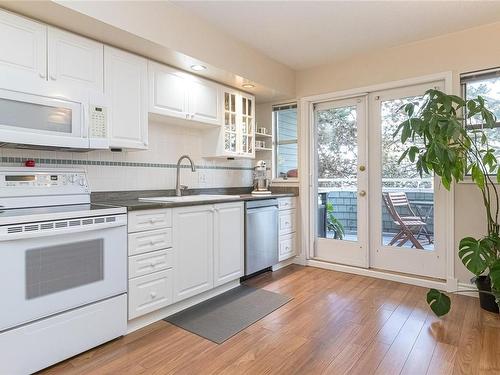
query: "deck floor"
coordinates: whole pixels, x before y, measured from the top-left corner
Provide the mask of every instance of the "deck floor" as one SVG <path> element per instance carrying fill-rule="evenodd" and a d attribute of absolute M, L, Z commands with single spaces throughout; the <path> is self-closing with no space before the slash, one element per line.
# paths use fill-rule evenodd
<path fill-rule="evenodd" d="M 43 374 L 282 374 L 463 374 L 500 374 L 500 317 L 479 309 L 478 300 L 472 297 L 452 296 L 453 304 L 451 314 L 441 319 L 435 317 L 428 308 L 425 299 L 426 289 L 394 282 L 310 267 L 293 266 L 271 273 L 267 273 L 251 280 L 248 284 L 292 296 L 292 301 L 220 345 L 215 344 L 163 321 L 158 322 L 124 337 L 98 347 L 46 370 Z"/>

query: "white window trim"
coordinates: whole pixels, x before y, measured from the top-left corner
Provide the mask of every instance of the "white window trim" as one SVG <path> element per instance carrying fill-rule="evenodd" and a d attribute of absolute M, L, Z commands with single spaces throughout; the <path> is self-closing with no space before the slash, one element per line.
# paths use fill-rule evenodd
<path fill-rule="evenodd" d="M 277 135 L 276 126 L 274 122 L 274 115 L 273 113 L 272 126 L 272 132 L 273 136 L 272 147 L 272 175 L 271 184 L 275 186 L 299 186 L 300 180 L 300 157 L 301 153 L 300 130 L 300 103 L 298 99 L 293 100 L 288 100 L 284 102 L 280 102 L 272 104 L 272 107 L 279 106 L 284 106 L 288 104 L 297 104 L 297 156 L 298 162 L 297 168 L 299 177 L 293 177 L 287 178 L 277 177 L 276 174 L 277 161 L 276 158 L 276 149 L 277 145 L 276 140 Z"/>

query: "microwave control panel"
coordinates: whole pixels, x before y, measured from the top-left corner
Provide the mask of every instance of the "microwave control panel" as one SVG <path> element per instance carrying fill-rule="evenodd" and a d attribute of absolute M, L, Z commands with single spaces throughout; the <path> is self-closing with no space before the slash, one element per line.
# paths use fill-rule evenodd
<path fill-rule="evenodd" d="M 84 172 L 41 172 L 29 173 L 29 171 L 24 171 L 19 173 L 0 173 L 0 188 L 44 188 L 71 187 L 81 189 L 87 189 L 88 185 L 86 175 Z"/>
<path fill-rule="evenodd" d="M 99 106 L 91 105 L 89 111 L 89 116 L 90 122 L 89 120 L 90 138 L 107 138 L 107 115 L 105 107 Z"/>

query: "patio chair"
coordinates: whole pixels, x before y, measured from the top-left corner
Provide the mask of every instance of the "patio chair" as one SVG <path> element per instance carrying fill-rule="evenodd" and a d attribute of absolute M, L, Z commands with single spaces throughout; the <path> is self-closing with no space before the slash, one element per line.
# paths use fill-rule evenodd
<path fill-rule="evenodd" d="M 425 235 L 430 244 L 432 243 L 432 239 L 426 228 L 426 224 L 420 216 L 416 215 L 411 207 L 405 192 L 396 192 L 394 193 L 383 193 L 383 201 L 394 223 L 399 227 L 399 231 L 388 244 L 390 246 L 398 242 L 396 246 L 403 246 L 406 242 L 410 241 L 415 248 L 423 249 L 423 245 L 418 241 L 421 234 Z M 403 216 L 396 208 L 406 208 L 410 214 Z"/>

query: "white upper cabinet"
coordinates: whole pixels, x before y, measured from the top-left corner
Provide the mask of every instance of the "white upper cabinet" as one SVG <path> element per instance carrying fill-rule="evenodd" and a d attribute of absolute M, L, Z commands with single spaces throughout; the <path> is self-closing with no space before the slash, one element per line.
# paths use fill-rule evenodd
<path fill-rule="evenodd" d="M 99 92 L 103 92 L 103 44 L 91 40 L 68 32 L 51 27 L 48 27 L 48 54 L 49 80 L 58 83 L 62 87 L 78 87 L 93 90 Z"/>
<path fill-rule="evenodd" d="M 217 125 L 221 124 L 221 86 L 212 82 L 199 79 L 193 79 L 189 86 L 188 106 L 188 110 L 191 120 Z"/>
<path fill-rule="evenodd" d="M 141 57 L 105 45 L 104 52 L 104 91 L 109 103 L 108 115 L 110 130 L 110 146 L 114 148 L 139 149 L 146 149 L 148 144 L 147 86 L 147 60 Z"/>
<path fill-rule="evenodd" d="M 150 61 L 148 62 L 149 82 L 149 111 L 156 114 L 177 117 L 186 119 L 188 111 L 188 83 L 185 77 L 181 76 L 179 71 L 157 63 Z"/>
<path fill-rule="evenodd" d="M 35 87 L 42 84 L 46 81 L 47 71 L 47 26 L 13 14 L 0 10 L 0 84 L 2 88 L 21 89 L 26 91 L 26 88 Z"/>
<path fill-rule="evenodd" d="M 207 157 L 218 157 L 255 158 L 255 101 L 253 96 L 239 92 L 235 90 L 224 88 L 222 95 L 223 126 L 221 128 L 210 130 L 207 135 L 207 140 L 204 144 L 204 155 Z"/>
<path fill-rule="evenodd" d="M 149 61 L 148 69 L 149 73 L 149 111 L 154 114 L 178 118 L 216 126 L 221 125 L 221 86 L 217 84 L 157 63 Z"/>

